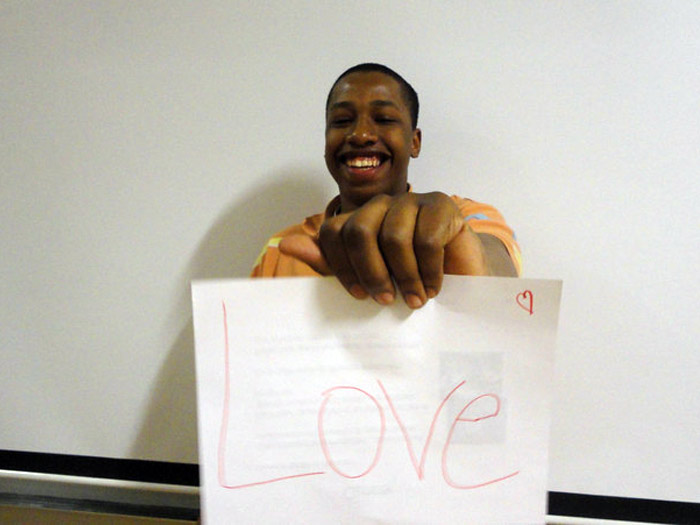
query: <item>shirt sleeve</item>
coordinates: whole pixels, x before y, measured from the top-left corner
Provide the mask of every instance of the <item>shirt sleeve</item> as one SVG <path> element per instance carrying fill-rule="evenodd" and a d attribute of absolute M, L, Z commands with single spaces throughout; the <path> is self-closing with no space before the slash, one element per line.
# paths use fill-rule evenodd
<path fill-rule="evenodd" d="M 459 208 L 462 215 L 474 232 L 492 235 L 499 239 L 504 245 L 514 264 L 518 276 L 520 276 L 522 271 L 522 260 L 520 248 L 516 240 L 515 233 L 507 224 L 503 216 L 497 209 L 490 205 L 454 196 L 453 197 Z"/>
<path fill-rule="evenodd" d="M 250 277 L 273 277 L 279 253 L 278 244 L 282 237 L 271 237 L 258 256 L 254 264 Z"/>
<path fill-rule="evenodd" d="M 318 276 L 320 275 L 309 266 L 303 262 L 295 258 L 285 255 L 279 251 L 279 243 L 283 237 L 279 236 L 275 236 L 270 239 L 261 252 L 256 261 L 250 276 L 254 278 L 261 277 L 289 277 Z"/>

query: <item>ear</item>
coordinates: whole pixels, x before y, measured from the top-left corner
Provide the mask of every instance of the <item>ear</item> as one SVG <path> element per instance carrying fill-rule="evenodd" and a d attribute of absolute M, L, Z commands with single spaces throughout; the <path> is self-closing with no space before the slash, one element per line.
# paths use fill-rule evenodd
<path fill-rule="evenodd" d="M 416 128 L 413 132 L 411 152 L 411 158 L 417 158 L 419 155 L 421 147 L 422 136 L 420 128 Z"/>

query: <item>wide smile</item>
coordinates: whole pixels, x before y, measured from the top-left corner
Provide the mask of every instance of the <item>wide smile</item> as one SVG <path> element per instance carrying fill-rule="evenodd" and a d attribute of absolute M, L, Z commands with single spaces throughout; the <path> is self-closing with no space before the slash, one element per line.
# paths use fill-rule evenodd
<path fill-rule="evenodd" d="M 380 173 L 381 169 L 389 160 L 390 156 L 382 152 L 374 152 L 367 151 L 363 152 L 354 152 L 342 154 L 339 157 L 340 164 L 344 167 L 351 179 L 357 182 L 364 182 L 372 180 Z"/>

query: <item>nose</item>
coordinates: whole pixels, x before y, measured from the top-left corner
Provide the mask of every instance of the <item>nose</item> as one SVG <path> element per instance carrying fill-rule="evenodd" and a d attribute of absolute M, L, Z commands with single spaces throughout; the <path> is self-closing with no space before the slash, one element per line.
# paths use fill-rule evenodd
<path fill-rule="evenodd" d="M 348 139 L 351 144 L 355 146 L 362 146 L 375 143 L 378 139 L 375 123 L 369 118 L 363 117 L 357 119 L 355 125 L 351 130 Z"/>

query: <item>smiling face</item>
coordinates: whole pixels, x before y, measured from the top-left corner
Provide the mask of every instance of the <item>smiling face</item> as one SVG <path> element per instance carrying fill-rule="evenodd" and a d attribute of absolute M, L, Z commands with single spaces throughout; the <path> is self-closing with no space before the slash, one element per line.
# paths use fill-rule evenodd
<path fill-rule="evenodd" d="M 410 158 L 419 156 L 421 141 L 421 131 L 412 128 L 410 112 L 402 95 L 400 86 L 396 80 L 381 72 L 353 72 L 340 79 L 331 92 L 326 117 L 326 134 L 325 157 L 327 167 L 338 185 L 341 198 L 341 208 L 344 212 L 356 209 L 378 194 L 398 195 L 407 191 L 407 172 Z"/>

